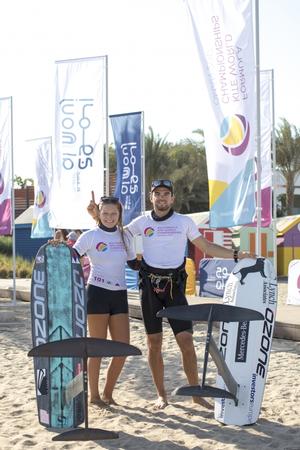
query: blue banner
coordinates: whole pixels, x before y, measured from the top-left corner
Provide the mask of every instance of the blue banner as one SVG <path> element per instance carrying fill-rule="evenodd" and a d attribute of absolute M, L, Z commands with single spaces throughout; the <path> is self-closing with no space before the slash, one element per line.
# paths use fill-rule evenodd
<path fill-rule="evenodd" d="M 115 143 L 117 162 L 117 178 L 116 183 L 115 196 L 119 198 L 124 208 L 124 214 L 123 221 L 125 225 L 142 213 L 142 167 L 141 160 L 142 152 L 141 148 L 142 126 L 142 112 L 136 112 L 127 114 L 111 115 L 110 117 Z"/>

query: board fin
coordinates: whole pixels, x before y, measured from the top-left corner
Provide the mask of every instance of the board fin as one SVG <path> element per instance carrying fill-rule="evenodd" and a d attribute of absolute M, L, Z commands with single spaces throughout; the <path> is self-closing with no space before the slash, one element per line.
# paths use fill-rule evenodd
<path fill-rule="evenodd" d="M 170 307 L 161 310 L 157 313 L 157 317 L 163 317 L 180 320 L 201 321 L 207 321 L 207 332 L 201 385 L 193 386 L 186 386 L 174 389 L 173 394 L 180 395 L 221 398 L 226 398 L 233 399 L 237 407 L 238 403 L 238 390 L 239 386 L 227 365 L 223 356 L 220 352 L 212 336 L 212 324 L 217 321 L 222 322 L 240 322 L 258 320 L 264 320 L 263 314 L 251 309 L 215 303 L 207 303 L 205 304 L 189 305 Z M 205 384 L 209 353 L 217 367 L 219 375 L 223 378 L 226 386 L 228 390 L 221 389 L 211 386 Z"/>
<path fill-rule="evenodd" d="M 206 385 L 203 387 L 199 385 L 194 386 L 190 385 L 185 385 L 187 386 L 180 387 L 175 389 L 172 393 L 173 395 L 192 396 L 220 398 L 227 398 L 235 400 L 236 397 L 231 392 L 211 386 Z"/>

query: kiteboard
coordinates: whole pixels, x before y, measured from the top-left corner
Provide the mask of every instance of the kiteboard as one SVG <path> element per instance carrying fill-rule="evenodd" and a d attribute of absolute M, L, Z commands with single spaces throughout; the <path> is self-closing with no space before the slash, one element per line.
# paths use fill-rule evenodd
<path fill-rule="evenodd" d="M 248 425 L 255 423 L 259 417 L 267 375 L 274 329 L 277 304 L 277 287 L 276 274 L 270 261 L 263 258 L 257 258 L 257 260 L 249 259 L 243 259 L 235 266 L 226 283 L 223 299 L 223 303 L 227 305 L 250 308 L 263 314 L 264 321 L 220 322 L 219 351 L 224 358 L 231 374 L 237 383 L 237 402 L 225 397 L 215 398 L 215 418 L 223 424 Z M 224 379 L 221 375 L 217 375 L 217 386 L 221 389 L 226 389 Z"/>
<path fill-rule="evenodd" d="M 36 256 L 32 273 L 31 294 L 31 304 L 32 338 L 34 347 L 53 341 L 59 341 L 75 337 L 86 337 L 86 294 L 83 274 L 79 258 L 74 250 L 61 242 L 59 245 L 45 244 L 39 250 Z M 84 404 L 82 366 L 82 359 L 78 357 L 46 357 L 34 356 L 34 370 L 37 404 L 39 423 L 48 428 L 60 428 L 64 429 L 76 427 L 84 421 Z"/>

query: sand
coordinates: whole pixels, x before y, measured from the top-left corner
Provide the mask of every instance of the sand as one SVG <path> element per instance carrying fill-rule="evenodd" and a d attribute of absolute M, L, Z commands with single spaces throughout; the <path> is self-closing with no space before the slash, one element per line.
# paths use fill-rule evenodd
<path fill-rule="evenodd" d="M 208 449 L 260 449 L 300 450 L 300 342 L 274 339 L 263 403 L 260 416 L 256 425 L 244 427 L 222 425 L 214 419 L 213 413 L 193 404 L 189 398 L 170 396 L 170 405 L 162 411 L 156 412 L 153 407 L 155 396 L 155 392 L 147 363 L 147 357 L 143 324 L 138 320 L 131 320 L 131 343 L 141 349 L 142 356 L 128 358 L 115 391 L 115 399 L 120 405 L 101 410 L 94 406 L 89 406 L 89 423 L 91 427 L 119 432 L 119 439 L 102 441 L 62 442 L 53 442 L 51 438 L 58 433 L 49 431 L 39 424 L 37 415 L 32 360 L 26 356 L 31 346 L 30 304 L 17 300 L 16 317 L 15 323 L 0 325 L 0 450 L 37 449 L 147 449 L 151 450 Z M 164 343 L 165 377 L 168 394 L 176 387 L 186 384 L 177 347 L 169 327 L 164 325 Z M 199 363 L 199 371 L 202 366 L 205 332 L 206 327 L 198 323 L 195 328 L 194 336 Z M 207 380 L 209 384 L 214 384 L 216 372 L 210 363 Z M 104 360 L 100 384 L 102 384 L 107 360 Z"/>

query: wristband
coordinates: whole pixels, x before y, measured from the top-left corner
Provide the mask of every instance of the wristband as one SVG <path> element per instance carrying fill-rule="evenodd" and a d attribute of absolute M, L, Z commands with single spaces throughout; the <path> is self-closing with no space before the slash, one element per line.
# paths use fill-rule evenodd
<path fill-rule="evenodd" d="M 234 250 L 233 254 L 233 258 L 236 264 L 238 261 L 238 252 L 239 254 L 238 250 Z"/>

